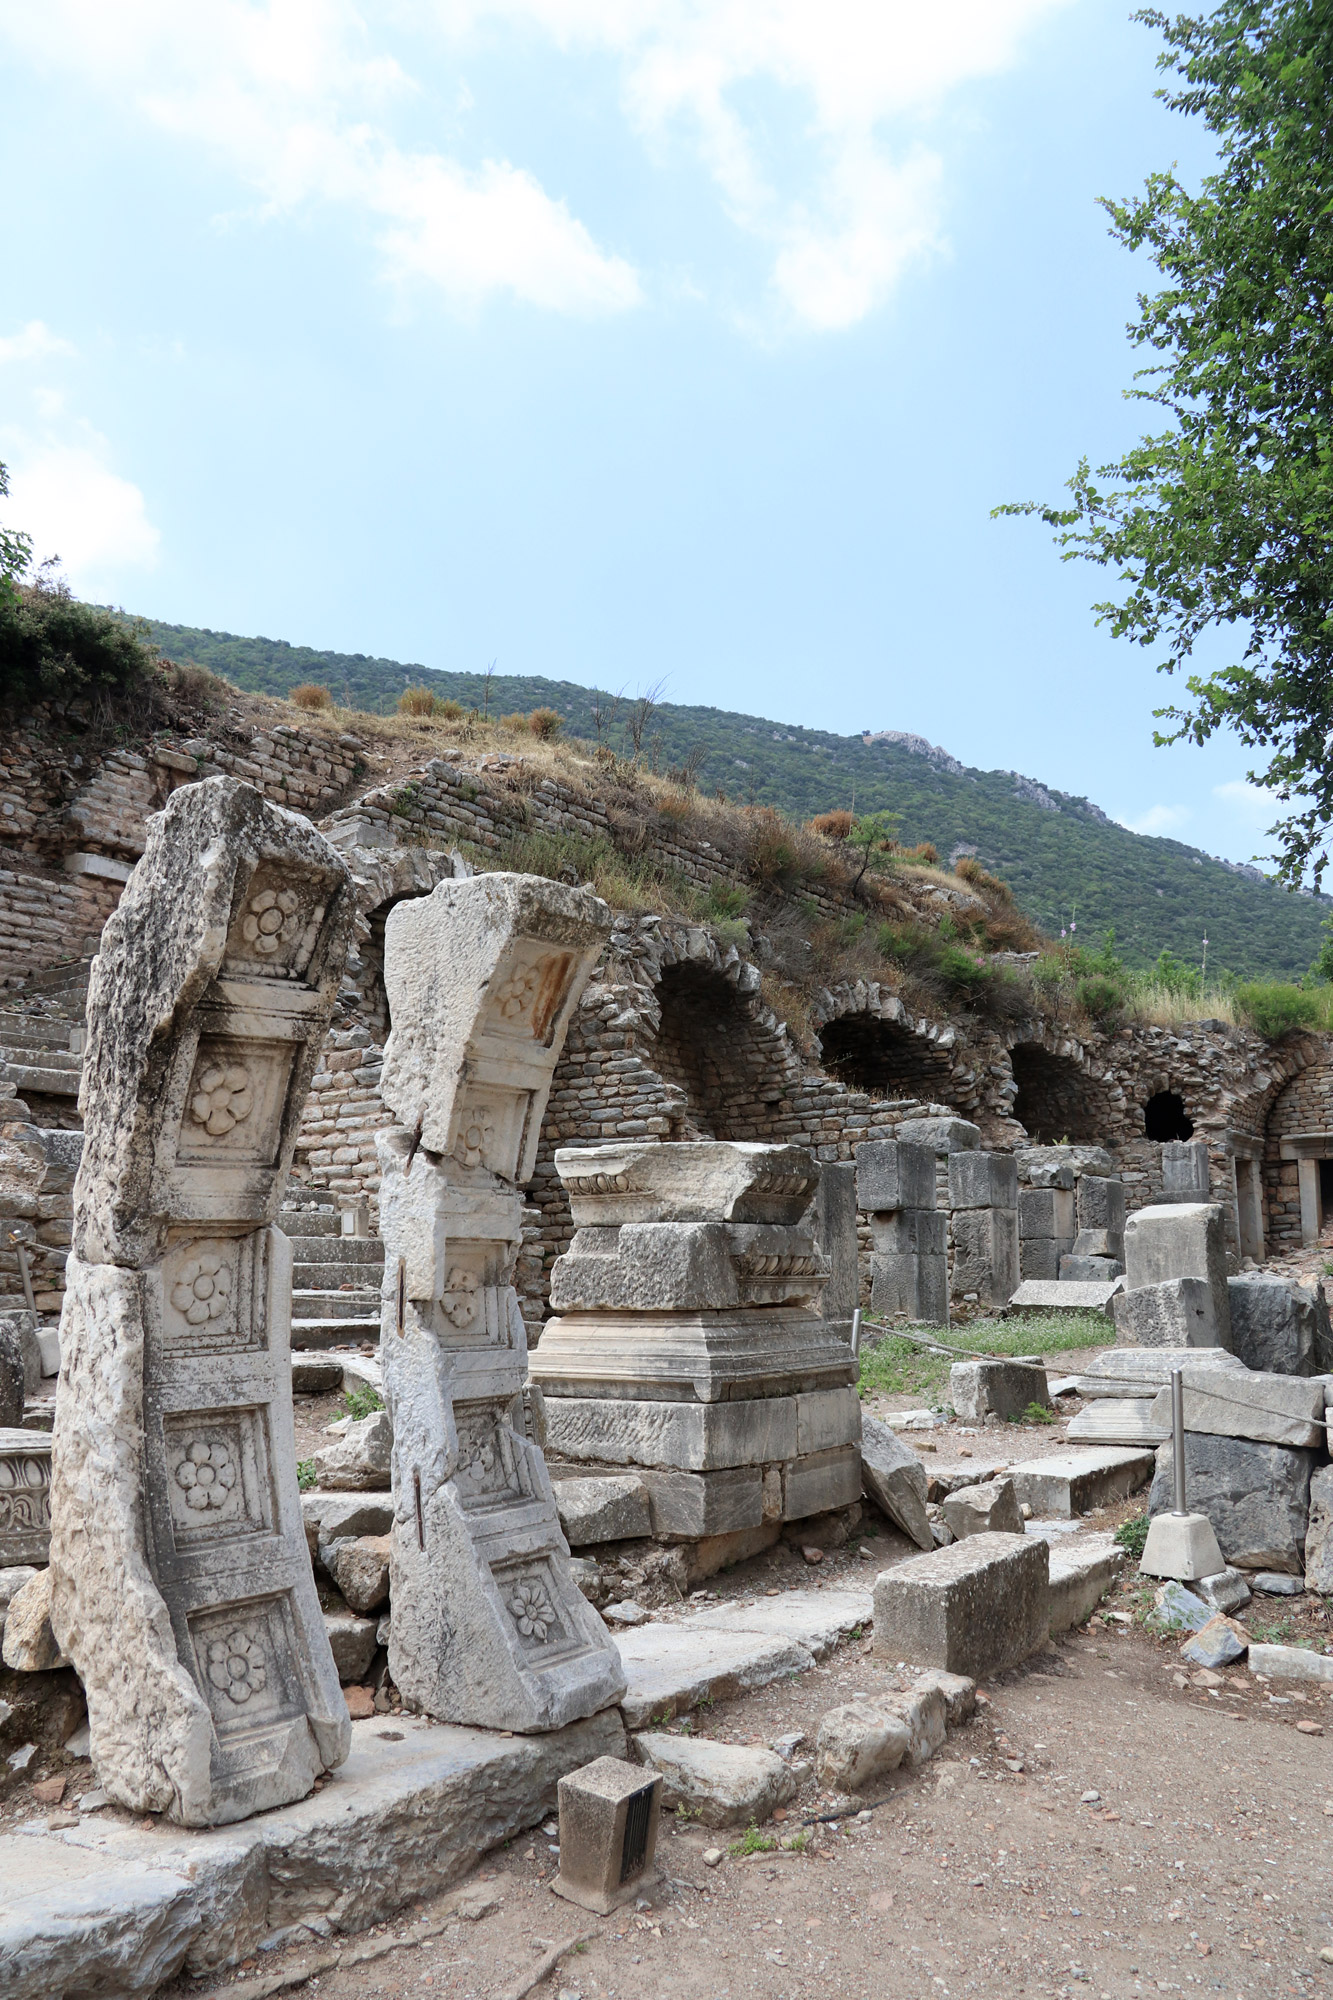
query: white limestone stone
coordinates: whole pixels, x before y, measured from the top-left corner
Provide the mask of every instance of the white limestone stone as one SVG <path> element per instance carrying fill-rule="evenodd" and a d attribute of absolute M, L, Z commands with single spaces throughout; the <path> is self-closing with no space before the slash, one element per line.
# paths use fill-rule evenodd
<path fill-rule="evenodd" d="M 862 1478 L 865 1492 L 921 1550 L 935 1546 L 926 1509 L 928 1477 L 917 1453 L 901 1443 L 890 1426 L 863 1413 L 861 1451 Z"/>
<path fill-rule="evenodd" d="M 316 1470 L 321 1486 L 330 1491 L 388 1491 L 391 1486 L 393 1427 L 387 1411 L 381 1410 L 351 1422 L 340 1436 L 318 1450 L 315 1455 Z"/>
<path fill-rule="evenodd" d="M 815 1591 L 786 1591 L 773 1598 L 764 1597 L 751 1602 L 710 1607 L 691 1616 L 691 1628 L 794 1639 L 821 1662 L 850 1634 L 868 1631 L 873 1617 L 873 1599 L 870 1590 L 826 1589 Z"/>
<path fill-rule="evenodd" d="M 662 1805 L 681 1809 L 707 1827 L 722 1827 L 765 1823 L 775 1809 L 793 1797 L 798 1786 L 789 1765 L 771 1750 L 657 1732 L 643 1732 L 631 1740 L 638 1759 L 663 1775 Z"/>
<path fill-rule="evenodd" d="M 1124 1398 L 1100 1397 L 1070 1420 L 1066 1431 L 1070 1441 L 1084 1444 L 1159 1445 L 1170 1432 L 1169 1415 L 1165 1427 L 1155 1418 L 1153 1398 Z"/>
<path fill-rule="evenodd" d="M 1109 1534 L 1083 1534 L 1054 1541 L 1050 1545 L 1049 1572 L 1050 1631 L 1053 1637 L 1085 1622 L 1120 1576 L 1127 1557 Z"/>
<path fill-rule="evenodd" d="M 794 1673 L 807 1671 L 815 1662 L 810 1650 L 794 1638 L 737 1631 L 705 1629 L 692 1620 L 686 1625 L 651 1623 L 617 1635 L 615 1642 L 624 1666 L 627 1685 L 620 1707 L 627 1727 L 634 1730 L 688 1712 L 705 1701 L 715 1701 L 744 1693 Z"/>
<path fill-rule="evenodd" d="M 1224 1210 L 1216 1203 L 1182 1202 L 1143 1207 L 1129 1216 L 1124 1225 L 1126 1289 L 1129 1294 L 1142 1287 L 1158 1286 L 1182 1279 L 1204 1280 L 1210 1296 L 1210 1322 L 1215 1332 L 1215 1345 L 1231 1347 L 1230 1312 L 1227 1278 Z"/>
<path fill-rule="evenodd" d="M 544 1106 L 570 1017 L 609 931 L 610 914 L 598 898 L 539 878 L 499 874 L 441 883 L 428 897 L 396 905 L 385 927 L 385 983 L 392 1020 L 381 1089 L 400 1127 L 378 1135 L 385 1265 L 381 1357 L 393 1436 L 391 1673 L 407 1704 L 444 1720 L 527 1731 L 555 1730 L 618 1699 L 625 1683 L 619 1658 L 599 1616 L 578 1588 L 542 1451 L 524 1432 L 526 1336 L 511 1278 L 522 1235 L 520 1182 L 531 1176 Z"/>
<path fill-rule="evenodd" d="M 554 1161 L 570 1202 L 574 1222 L 579 1228 L 656 1222 L 681 1223 L 716 1221 L 792 1226 L 800 1221 L 814 1194 L 819 1170 L 805 1148 L 778 1144 L 711 1140 L 672 1142 L 625 1140 L 597 1146 L 559 1148 Z"/>
<path fill-rule="evenodd" d="M 1055 1456 L 1028 1460 L 1009 1467 L 1019 1501 L 1030 1505 L 1036 1515 L 1069 1518 L 1137 1491 L 1152 1479 L 1155 1463 L 1153 1452 L 1109 1447 L 1091 1448 Z"/>
<path fill-rule="evenodd" d="M 354 915 L 346 865 L 309 824 L 228 778 L 180 788 L 150 825 L 145 853 L 104 933 L 88 986 L 88 1049 L 80 1095 L 85 1124 L 63 1311 L 52 1494 L 52 1627 L 86 1689 L 97 1780 L 119 1803 L 201 1825 L 228 1822 L 299 1797 L 347 1752 L 349 1726 L 311 1575 L 296 1477 L 291 1406 L 289 1244 L 271 1223 L 278 1210 L 304 1101 L 343 971 Z"/>

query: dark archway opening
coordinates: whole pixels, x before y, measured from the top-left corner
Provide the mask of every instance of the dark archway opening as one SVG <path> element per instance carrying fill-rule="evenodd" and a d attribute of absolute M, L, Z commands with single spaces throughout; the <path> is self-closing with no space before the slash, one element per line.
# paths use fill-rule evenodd
<path fill-rule="evenodd" d="M 1145 1136 L 1151 1141 L 1164 1142 L 1186 1141 L 1192 1137 L 1194 1129 L 1193 1123 L 1186 1113 L 1184 1101 L 1179 1093 L 1167 1090 L 1154 1094 L 1144 1105 L 1144 1122 Z"/>
<path fill-rule="evenodd" d="M 1082 1143 L 1096 1141 L 1106 1136 L 1101 1095 L 1078 1064 L 1067 1057 L 1057 1056 L 1038 1043 L 1020 1043 L 1011 1050 L 1011 1064 L 1017 1091 L 1012 1114 L 1036 1143 L 1048 1145 L 1066 1141 Z"/>
<path fill-rule="evenodd" d="M 870 1012 L 846 1014 L 826 1025 L 821 1033 L 822 1066 L 841 1082 L 879 1097 L 949 1103 L 954 1086 L 949 1059 L 923 1038 Z"/>
<path fill-rule="evenodd" d="M 700 1135 L 723 1139 L 751 1139 L 763 1136 L 767 1112 L 781 1102 L 786 1085 L 786 1060 L 775 1035 L 760 1028 L 731 983 L 714 969 L 686 963 L 665 969 L 656 989 L 662 1015 L 653 1062 L 663 1079 L 685 1091 L 691 1120 Z"/>

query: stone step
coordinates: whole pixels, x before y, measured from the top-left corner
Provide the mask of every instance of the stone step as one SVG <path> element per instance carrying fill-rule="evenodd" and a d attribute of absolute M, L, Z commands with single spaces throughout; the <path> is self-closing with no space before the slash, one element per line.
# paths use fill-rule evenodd
<path fill-rule="evenodd" d="M 299 1320 L 294 1317 L 291 1324 L 291 1343 L 294 1350 L 305 1350 L 335 1347 L 358 1341 L 378 1343 L 381 1329 L 378 1306 L 373 1317 L 358 1319 L 339 1317 L 312 1318 Z"/>
<path fill-rule="evenodd" d="M 1147 1485 L 1156 1467 L 1155 1451 L 1102 1447 L 1028 1460 L 1008 1468 L 1020 1504 L 1029 1504 L 1036 1515 L 1068 1519 L 1123 1498 Z"/>
<path fill-rule="evenodd" d="M 724 1699 L 810 1669 L 814 1664 L 813 1652 L 796 1640 L 759 1633 L 704 1629 L 693 1620 L 675 1624 L 651 1622 L 614 1637 L 628 1681 L 621 1707 L 626 1725 L 633 1730 L 690 1711 L 703 1702 Z"/>
<path fill-rule="evenodd" d="M 341 1232 L 341 1216 L 335 1208 L 325 1209 L 284 1209 L 279 1212 L 278 1225 L 289 1237 L 338 1237 Z"/>
<path fill-rule="evenodd" d="M 0 1050 L 19 1049 L 50 1049 L 70 1053 L 71 1024 L 67 1021 L 0 1015 Z"/>
<path fill-rule="evenodd" d="M 359 1319 L 373 1316 L 378 1324 L 381 1303 L 379 1291 L 362 1287 L 352 1290 L 316 1290 L 294 1287 L 292 1294 L 292 1319 Z"/>
<path fill-rule="evenodd" d="M 376 1272 L 382 1269 L 384 1261 L 384 1245 L 378 1238 L 323 1237 L 295 1236 L 293 1240 L 296 1263 L 316 1268 L 344 1266 Z"/>
<path fill-rule="evenodd" d="M 0 1080 L 14 1084 L 21 1095 L 27 1092 L 74 1098 L 78 1095 L 81 1067 L 75 1058 L 75 1067 L 71 1069 L 43 1066 L 39 1067 L 9 1063 L 0 1066 Z"/>

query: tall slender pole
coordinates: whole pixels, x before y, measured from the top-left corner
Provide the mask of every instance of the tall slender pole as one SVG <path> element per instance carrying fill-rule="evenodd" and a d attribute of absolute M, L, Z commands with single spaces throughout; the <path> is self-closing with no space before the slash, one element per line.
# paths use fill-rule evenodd
<path fill-rule="evenodd" d="M 862 1310 L 858 1307 L 853 1311 L 851 1338 L 851 1345 L 853 1357 L 858 1357 L 861 1334 Z"/>
<path fill-rule="evenodd" d="M 1184 1444 L 1183 1375 L 1177 1368 L 1171 1376 L 1172 1402 L 1174 1512 L 1178 1517 L 1187 1513 Z"/>

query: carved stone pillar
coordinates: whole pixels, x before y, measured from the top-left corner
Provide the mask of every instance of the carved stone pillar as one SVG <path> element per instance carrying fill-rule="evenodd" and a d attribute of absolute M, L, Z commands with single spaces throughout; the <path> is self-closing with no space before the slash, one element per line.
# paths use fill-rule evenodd
<path fill-rule="evenodd" d="M 178 790 L 149 825 L 148 844 L 93 960 L 81 1105 L 86 1119 L 62 1326 L 52 1494 L 52 1625 L 87 1689 L 93 1763 L 100 1783 L 118 1802 L 199 1825 L 221 1824 L 298 1798 L 348 1751 L 351 1731 L 316 1597 L 297 1490 L 291 1399 L 289 1243 L 274 1226 L 307 1092 L 345 964 L 354 913 L 346 864 L 306 821 L 265 803 L 252 788 L 221 776 Z"/>
<path fill-rule="evenodd" d="M 380 1134 L 381 1230 L 386 1249 L 382 1363 L 395 1434 L 390 1671 L 406 1702 L 443 1720 L 527 1731 L 555 1729 L 617 1701 L 626 1686 L 618 1652 L 574 1581 L 542 1452 L 524 1433 L 522 1403 L 528 1353 L 512 1275 L 521 1240 L 522 1182 L 530 1178 L 550 1082 L 574 1008 L 610 929 L 609 911 L 594 895 L 533 877 L 494 874 L 440 884 L 429 897 L 398 904 L 385 925 L 385 977 L 391 1020 L 381 1091 L 403 1129 Z"/>

